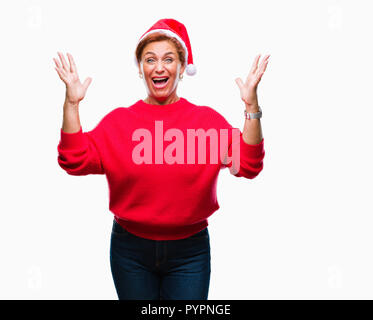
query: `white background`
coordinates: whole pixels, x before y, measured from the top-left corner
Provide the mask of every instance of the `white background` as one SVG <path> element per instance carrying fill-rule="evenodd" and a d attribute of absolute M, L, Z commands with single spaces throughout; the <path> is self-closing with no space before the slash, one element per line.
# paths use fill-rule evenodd
<path fill-rule="evenodd" d="M 372 207 L 369 197 L 372 185 L 372 101 L 371 96 L 372 56 L 372 39 L 371 1 L 147 1 L 8 1 L 0 4 L 1 54 L 0 64 L 1 124 L 0 279 L 0 299 L 117 299 L 110 269 L 109 256 L 110 235 L 113 217 L 108 208 L 108 188 L 105 176 L 70 176 L 57 165 L 57 147 L 60 137 L 65 87 L 54 68 L 53 57 L 58 58 L 57 51 L 73 54 L 82 82 L 89 75 L 93 80 L 79 109 L 83 132 L 93 129 L 103 116 L 115 108 L 130 105 L 147 95 L 134 63 L 134 51 L 138 38 L 160 18 L 172 18 L 186 24 L 198 73 L 193 77 L 185 75 L 177 94 L 197 104 L 210 106 L 222 114 L 233 126 L 243 129 L 243 106 L 235 77 L 245 79 L 256 54 L 271 54 L 267 69 L 258 88 L 259 102 L 263 111 L 262 125 L 266 154 L 263 171 L 253 180 L 234 177 L 226 169 L 219 175 L 218 198 L 221 208 L 209 218 L 212 264 L 209 299 L 373 299 Z"/>

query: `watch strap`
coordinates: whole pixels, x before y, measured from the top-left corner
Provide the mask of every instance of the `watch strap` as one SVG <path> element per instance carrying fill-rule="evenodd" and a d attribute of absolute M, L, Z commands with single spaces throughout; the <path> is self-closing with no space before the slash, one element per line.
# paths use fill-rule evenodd
<path fill-rule="evenodd" d="M 255 113 L 249 113 L 245 110 L 244 109 L 244 114 L 246 119 L 260 119 L 262 116 L 262 110 L 259 105 L 258 108 L 259 106 L 259 111 Z"/>

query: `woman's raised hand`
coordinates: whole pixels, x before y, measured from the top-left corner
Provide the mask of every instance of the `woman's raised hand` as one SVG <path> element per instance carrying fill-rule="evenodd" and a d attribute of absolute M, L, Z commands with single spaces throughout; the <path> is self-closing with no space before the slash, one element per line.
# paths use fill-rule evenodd
<path fill-rule="evenodd" d="M 266 55 L 262 61 L 259 67 L 258 66 L 259 59 L 261 55 L 259 54 L 255 58 L 250 71 L 248 75 L 245 84 L 239 77 L 235 80 L 240 90 L 241 98 L 245 103 L 247 107 L 256 106 L 258 102 L 257 95 L 257 88 L 260 81 L 266 69 L 268 63 L 268 59 L 270 55 Z"/>
<path fill-rule="evenodd" d="M 69 103 L 76 104 L 80 102 L 84 97 L 86 93 L 87 89 L 91 82 L 93 78 L 87 77 L 83 84 L 80 82 L 77 70 L 75 63 L 71 54 L 67 53 L 68 61 L 69 59 L 70 67 L 64 57 L 60 52 L 57 52 L 61 61 L 61 64 L 57 59 L 53 58 L 56 65 L 56 70 L 61 80 L 65 83 L 66 87 L 66 99 Z"/>

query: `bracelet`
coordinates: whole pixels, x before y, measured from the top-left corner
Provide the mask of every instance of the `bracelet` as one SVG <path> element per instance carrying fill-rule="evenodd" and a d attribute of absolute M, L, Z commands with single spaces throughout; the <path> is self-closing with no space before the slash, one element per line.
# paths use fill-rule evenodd
<path fill-rule="evenodd" d="M 259 105 L 258 108 L 259 106 L 259 112 L 253 113 L 248 113 L 245 109 L 244 112 L 245 118 L 250 120 L 251 119 L 260 119 L 262 116 L 262 110 Z"/>

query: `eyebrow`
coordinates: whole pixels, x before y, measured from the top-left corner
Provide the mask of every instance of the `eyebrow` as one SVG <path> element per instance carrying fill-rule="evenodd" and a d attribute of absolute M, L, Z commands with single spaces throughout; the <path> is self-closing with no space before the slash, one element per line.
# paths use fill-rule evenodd
<path fill-rule="evenodd" d="M 154 54 L 156 53 L 150 51 L 146 52 L 144 56 L 148 54 L 152 54 L 156 55 Z M 172 52 L 168 52 L 164 54 L 164 56 L 170 54 L 176 55 Z"/>

